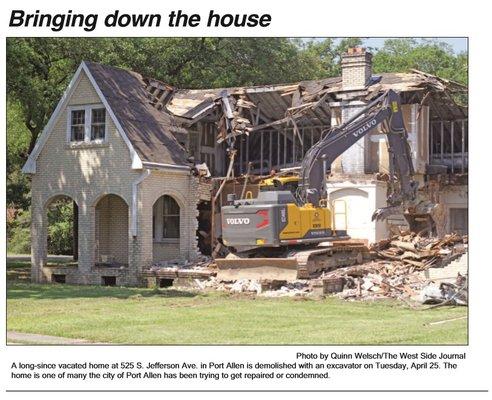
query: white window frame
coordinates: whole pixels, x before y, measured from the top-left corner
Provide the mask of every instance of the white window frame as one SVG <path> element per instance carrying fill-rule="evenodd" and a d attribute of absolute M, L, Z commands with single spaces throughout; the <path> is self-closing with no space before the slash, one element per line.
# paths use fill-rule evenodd
<path fill-rule="evenodd" d="M 66 136 L 68 144 L 75 145 L 83 143 L 88 144 L 102 144 L 107 142 L 108 138 L 108 113 L 105 107 L 101 102 L 97 104 L 81 105 L 67 107 L 67 136 Z M 91 140 L 92 111 L 94 109 L 105 109 L 105 124 L 104 139 L 99 139 Z M 85 111 L 84 141 L 71 141 L 71 125 L 72 111 Z"/>
<path fill-rule="evenodd" d="M 164 218 L 164 206 L 163 195 L 156 201 L 153 207 L 154 228 L 154 232 L 153 243 L 164 244 L 179 244 L 181 236 L 181 222 L 183 217 L 182 214 L 182 208 L 173 196 L 169 195 L 179 206 L 179 222 L 178 227 L 179 233 L 179 237 L 175 238 L 163 238 Z"/>

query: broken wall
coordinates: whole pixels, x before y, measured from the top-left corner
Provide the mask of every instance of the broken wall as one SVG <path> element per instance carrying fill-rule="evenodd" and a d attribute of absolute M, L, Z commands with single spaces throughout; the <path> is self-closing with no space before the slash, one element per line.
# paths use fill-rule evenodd
<path fill-rule="evenodd" d="M 445 233 L 456 232 L 462 234 L 468 234 L 468 186 L 461 185 L 459 186 L 444 186 L 439 192 L 439 202 L 444 206 L 445 212 L 445 217 L 443 223 L 443 229 Z"/>
<path fill-rule="evenodd" d="M 366 151 L 365 151 L 367 140 L 367 136 L 360 140 L 344 152 L 340 157 L 341 171 L 343 174 L 354 175 L 361 175 L 365 174 L 365 159 Z M 360 111 L 363 105 L 358 105 L 356 106 L 345 106 L 342 110 L 342 122 L 345 122 Z"/>
<path fill-rule="evenodd" d="M 404 104 L 402 108 L 403 117 L 408 136 L 414 168 L 416 173 L 422 175 L 426 173 L 426 166 L 429 162 L 429 107 L 416 104 Z M 389 162 L 387 141 L 383 133 L 370 136 L 371 144 L 376 143 L 376 145 L 370 147 L 370 151 L 366 164 L 370 166 L 378 165 L 376 170 L 371 170 L 371 172 L 378 172 L 385 173 L 389 172 Z"/>

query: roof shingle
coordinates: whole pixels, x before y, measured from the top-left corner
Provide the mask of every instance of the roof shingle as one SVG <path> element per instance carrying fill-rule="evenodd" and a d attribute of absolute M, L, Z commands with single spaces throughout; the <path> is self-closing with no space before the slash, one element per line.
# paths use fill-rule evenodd
<path fill-rule="evenodd" d="M 145 82 L 140 74 L 122 69 L 91 62 L 85 62 L 96 82 L 137 153 L 143 162 L 177 165 L 189 165 L 187 152 L 179 143 L 172 133 L 175 124 L 172 116 L 165 112 L 157 110 L 150 104 Z"/>

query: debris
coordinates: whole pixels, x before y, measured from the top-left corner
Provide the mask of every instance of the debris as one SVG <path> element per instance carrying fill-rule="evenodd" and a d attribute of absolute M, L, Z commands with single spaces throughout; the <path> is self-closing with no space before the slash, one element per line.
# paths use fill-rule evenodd
<path fill-rule="evenodd" d="M 420 299 L 423 304 L 433 304 L 433 308 L 437 306 L 448 305 L 468 305 L 468 278 L 460 274 L 458 274 L 455 284 L 447 282 L 443 282 L 438 286 L 433 283 L 429 285 L 422 290 Z"/>
<path fill-rule="evenodd" d="M 211 257 L 201 255 L 193 260 L 172 260 L 160 261 L 155 263 L 143 272 L 143 274 L 146 278 L 153 277 L 164 279 L 188 278 L 194 280 L 205 280 L 216 275 L 215 264 Z"/>
<path fill-rule="evenodd" d="M 446 282 L 438 283 L 429 280 L 426 274 L 429 268 L 442 268 L 466 252 L 467 246 L 467 238 L 454 234 L 447 235 L 440 239 L 436 238 L 425 238 L 413 233 L 404 233 L 381 241 L 371 246 L 372 261 L 367 263 L 338 269 L 323 274 L 321 278 L 324 284 L 323 294 L 337 293 L 338 298 L 350 300 L 372 300 L 382 298 L 393 298 L 402 300 L 408 304 L 410 300 L 425 304 L 444 305 L 448 304 L 467 305 L 467 280 L 465 276 L 458 274 L 455 283 Z M 342 288 L 334 288 L 334 283 L 341 279 L 344 283 Z"/>
<path fill-rule="evenodd" d="M 443 324 L 449 322 L 451 322 L 468 318 L 468 316 L 461 316 L 463 317 L 459 317 L 445 320 L 433 322 L 432 322 L 427 325 L 438 325 Z"/>
<path fill-rule="evenodd" d="M 414 266 L 420 269 L 425 269 L 431 267 L 441 267 L 466 252 L 467 242 L 467 237 L 454 234 L 445 235 L 442 239 L 434 238 L 425 238 L 413 233 L 409 233 L 402 235 L 396 235 L 389 239 L 382 240 L 372 245 L 370 249 L 376 258 L 395 261 L 400 261 L 404 264 Z"/>
<path fill-rule="evenodd" d="M 239 280 L 235 282 L 234 282 L 230 288 L 231 293 L 232 292 L 252 292 L 261 293 L 261 285 L 258 281 L 250 280 Z"/>
<path fill-rule="evenodd" d="M 405 233 L 383 240 L 370 246 L 372 261 L 324 272 L 318 278 L 290 281 L 283 279 L 234 279 L 223 281 L 217 278 L 217 267 L 212 257 L 201 256 L 193 260 L 169 260 L 155 263 L 143 274 L 151 279 L 171 279 L 175 282 L 190 282 L 192 287 L 198 290 L 214 290 L 235 293 L 248 293 L 266 297 L 322 297 L 326 295 L 334 295 L 345 300 L 374 300 L 388 298 L 399 299 L 415 309 L 415 304 L 431 304 L 426 309 L 447 305 L 467 305 L 467 275 L 458 274 L 454 282 L 435 282 L 429 279 L 428 270 L 445 267 L 449 262 L 467 252 L 467 238 L 455 234 L 447 235 L 442 238 L 425 238 L 413 233 Z M 450 270 L 457 271 L 450 265 Z M 448 272 L 443 268 L 443 274 Z"/>
<path fill-rule="evenodd" d="M 323 279 L 323 292 L 324 294 L 340 292 L 343 291 L 344 284 L 345 282 L 344 278 L 338 277 L 334 277 L 334 278 Z"/>

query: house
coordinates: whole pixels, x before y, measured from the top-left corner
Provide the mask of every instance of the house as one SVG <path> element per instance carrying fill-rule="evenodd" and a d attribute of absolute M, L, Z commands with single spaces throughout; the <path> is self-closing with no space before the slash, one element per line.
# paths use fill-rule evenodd
<path fill-rule="evenodd" d="M 466 93 L 467 87 L 418 71 L 372 75 L 371 53 L 356 47 L 342 57 L 342 77 L 282 85 L 199 90 L 178 89 L 131 71 L 88 62 L 81 63 L 22 170 L 32 176 L 32 280 L 38 282 L 59 280 L 67 283 L 137 285 L 141 283 L 141 273 L 154 263 L 172 259 L 194 259 L 201 252 L 210 252 L 220 234 L 219 213 L 227 193 L 259 190 L 251 176 L 268 175 L 270 171 L 297 167 L 308 148 L 321 138 L 328 128 L 340 124 L 385 90 L 391 88 L 400 92 L 416 172 L 422 188 L 420 196 L 441 204 L 438 232 L 467 231 L 467 109 L 456 103 L 455 97 Z M 337 217 L 352 237 L 372 242 L 387 236 L 392 230 L 406 224 L 402 217 L 383 222 L 372 222 L 370 217 L 374 209 L 386 204 L 388 157 L 384 135 L 377 132 L 366 137 L 344 153 L 331 167 L 328 183 L 329 203 L 340 202 L 346 207 Z M 74 207 L 74 266 L 47 266 L 47 207 L 60 197 L 72 199 Z"/>

